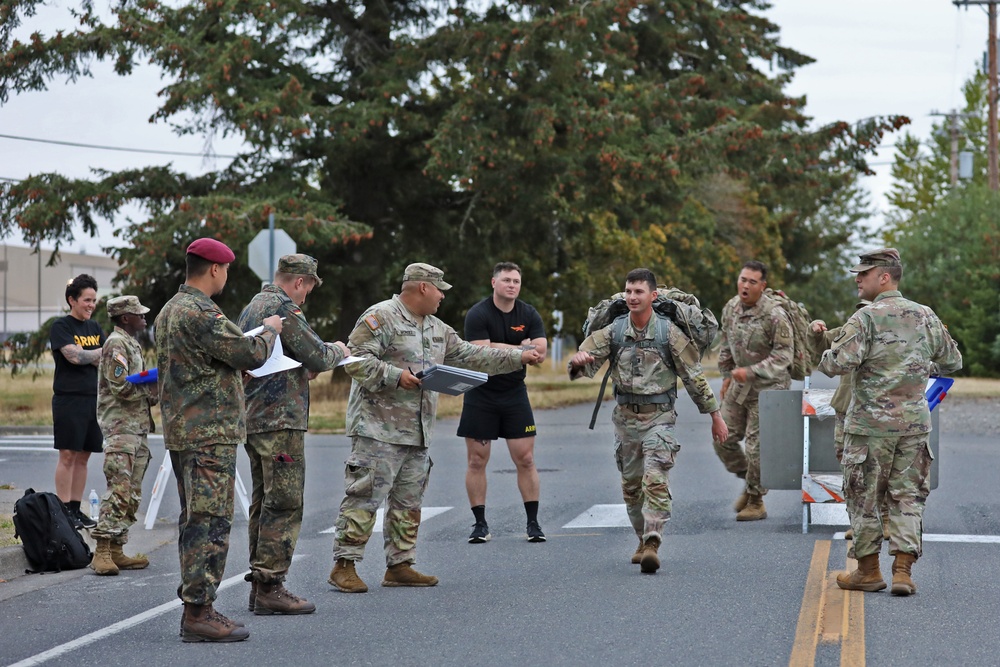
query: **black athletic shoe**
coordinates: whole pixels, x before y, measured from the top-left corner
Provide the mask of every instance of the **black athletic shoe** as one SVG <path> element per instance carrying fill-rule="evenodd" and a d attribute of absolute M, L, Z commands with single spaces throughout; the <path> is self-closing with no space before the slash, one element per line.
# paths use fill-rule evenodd
<path fill-rule="evenodd" d="M 83 529 L 84 526 L 81 520 L 76 513 L 71 510 L 67 513 L 72 524 L 74 529 L 78 531 Z"/>
<path fill-rule="evenodd" d="M 538 522 L 536 521 L 532 521 L 527 524 L 526 532 L 527 536 L 527 541 L 534 543 L 545 542 L 546 538 Z"/>
<path fill-rule="evenodd" d="M 84 514 L 80 510 L 76 510 L 76 517 L 79 522 L 83 528 L 91 529 L 97 526 L 97 522 L 90 517 Z"/>
<path fill-rule="evenodd" d="M 489 531 L 487 523 L 485 521 L 481 522 L 476 522 L 472 532 L 468 540 L 469 543 L 485 543 L 491 539 L 491 535 Z"/>

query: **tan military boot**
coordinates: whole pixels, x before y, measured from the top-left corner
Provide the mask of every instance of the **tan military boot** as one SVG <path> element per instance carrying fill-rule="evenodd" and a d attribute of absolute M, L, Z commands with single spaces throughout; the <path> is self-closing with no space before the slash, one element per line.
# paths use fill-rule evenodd
<path fill-rule="evenodd" d="M 96 539 L 96 548 L 92 560 L 91 566 L 97 575 L 108 576 L 119 575 L 119 568 L 112 559 L 110 543 L 110 539 L 101 538 Z"/>
<path fill-rule="evenodd" d="M 748 503 L 750 497 L 748 493 L 744 490 L 738 497 L 734 503 L 733 508 L 734 512 L 738 513 L 744 509 Z"/>
<path fill-rule="evenodd" d="M 254 606 L 254 615 L 286 614 L 291 615 L 314 613 L 316 608 L 314 604 L 289 592 L 284 586 L 282 582 L 276 582 L 268 583 L 260 582 L 257 587 L 257 594 Z"/>
<path fill-rule="evenodd" d="M 761 496 L 749 495 L 747 504 L 736 516 L 736 521 L 752 521 L 767 519 L 767 513 Z"/>
<path fill-rule="evenodd" d="M 127 556 L 123 551 L 123 545 L 113 542 L 110 544 L 111 558 L 119 570 L 132 570 L 145 569 L 149 564 L 148 558 L 140 554 L 133 557 Z"/>
<path fill-rule="evenodd" d="M 187 616 L 187 605 L 182 605 L 182 615 L 179 632 L 178 636 L 183 637 L 184 633 L 184 626 L 186 622 Z M 245 627 L 245 624 L 237 620 L 229 619 L 236 626 L 240 628 Z"/>
<path fill-rule="evenodd" d="M 631 558 L 631 564 L 640 564 L 641 560 L 644 550 L 644 542 L 640 536 L 638 546 L 635 552 Z"/>
<path fill-rule="evenodd" d="M 368 591 L 368 587 L 360 578 L 356 572 L 354 561 L 342 558 L 337 560 L 328 580 L 328 582 L 339 590 L 346 593 L 363 593 Z"/>
<path fill-rule="evenodd" d="M 249 630 L 238 625 L 223 615 L 214 610 L 211 604 L 201 605 L 185 604 L 185 610 L 182 616 L 182 642 L 232 642 L 246 640 L 249 636 Z"/>
<path fill-rule="evenodd" d="M 847 590 L 855 590 L 871 592 L 883 590 L 887 586 L 880 571 L 879 554 L 875 553 L 858 559 L 858 568 L 850 573 L 842 573 L 837 575 L 837 583 L 840 588 Z"/>
<path fill-rule="evenodd" d="M 898 552 L 895 556 L 892 568 L 893 575 L 891 592 L 893 595 L 904 596 L 912 595 L 916 592 L 917 588 L 911 577 L 911 568 L 917 557 L 908 553 Z"/>
<path fill-rule="evenodd" d="M 436 586 L 439 581 L 437 577 L 420 573 L 412 568 L 412 563 L 408 562 L 404 562 L 389 567 L 386 572 L 381 586 L 394 587 L 401 586 L 424 587 Z"/>
<path fill-rule="evenodd" d="M 640 562 L 641 573 L 654 573 L 660 568 L 660 561 L 658 555 L 658 549 L 661 543 L 659 538 L 653 536 L 645 540 L 642 556 Z"/>

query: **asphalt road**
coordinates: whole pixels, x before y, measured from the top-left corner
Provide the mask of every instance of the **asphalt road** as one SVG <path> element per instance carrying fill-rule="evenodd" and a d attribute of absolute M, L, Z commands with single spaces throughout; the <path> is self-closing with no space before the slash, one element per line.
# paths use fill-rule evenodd
<path fill-rule="evenodd" d="M 1000 543 L 928 542 L 913 572 L 920 591 L 911 597 L 826 591 L 832 574 L 845 568 L 846 543 L 832 536 L 843 527 L 814 527 L 803 536 L 799 493 L 775 490 L 766 497 L 768 520 L 737 524 L 730 506 L 742 486 L 717 462 L 710 444 L 710 422 L 681 394 L 677 436 L 683 447 L 671 479 L 675 510 L 661 550 L 662 568 L 656 575 L 643 575 L 628 561 L 637 543 L 620 510 L 606 527 L 584 517 L 599 505 L 621 505 L 619 482 L 613 462 L 609 404 L 603 406 L 596 431 L 587 431 L 591 405 L 538 413 L 536 460 L 542 479 L 541 522 L 549 541 L 531 545 L 524 540 L 524 518 L 511 463 L 502 443 L 495 443 L 489 470 L 488 518 L 494 539 L 482 545 L 467 544 L 472 519 L 464 489 L 465 449 L 452 420 L 439 421 L 432 447 L 434 466 L 425 501 L 427 511 L 420 535 L 417 568 L 442 579 L 437 588 L 380 588 L 384 565 L 377 533 L 358 572 L 371 588 L 363 595 L 339 594 L 326 583 L 332 563 L 332 528 L 343 490 L 343 464 L 350 446 L 345 436 L 308 436 L 306 514 L 288 587 L 318 604 L 314 616 L 257 617 L 246 611 L 246 520 L 237 512 L 226 576 L 216 607 L 250 627 L 250 640 L 232 645 L 182 644 L 178 637 L 178 560 L 172 544 L 152 551 L 150 569 L 104 578 L 87 571 L 22 577 L 0 585 L 0 664 L 133 666 L 285 664 L 304 665 L 647 665 L 834 665 L 851 656 L 871 665 L 997 665 L 1000 641 L 994 626 L 1000 611 L 1000 586 L 990 573 L 1000 569 Z M 961 424 L 949 424 L 942 414 L 941 481 L 925 513 L 925 532 L 942 536 L 1000 536 L 1000 500 L 995 490 L 997 442 L 991 437 L 961 435 Z M 30 451 L 11 450 L 9 439 L 0 439 L 0 454 L 5 478 L 21 487 L 50 488 L 55 456 L 42 445 Z M 171 481 L 155 529 L 135 542 L 170 542 L 178 506 Z M 97 457 L 91 462 L 91 484 L 101 492 L 103 477 Z M 163 460 L 162 441 L 155 440 L 153 461 Z M 245 457 L 240 458 L 242 477 L 250 480 Z M 889 576 L 890 558 L 883 552 L 883 574 Z M 145 478 L 149 497 L 156 467 Z"/>

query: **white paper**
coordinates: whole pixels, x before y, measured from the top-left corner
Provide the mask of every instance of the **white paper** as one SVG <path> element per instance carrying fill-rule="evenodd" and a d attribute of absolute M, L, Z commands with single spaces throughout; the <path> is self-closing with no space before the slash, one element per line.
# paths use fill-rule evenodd
<path fill-rule="evenodd" d="M 301 366 L 301 363 L 284 355 L 280 337 L 275 337 L 275 343 L 271 354 L 265 364 L 258 368 L 246 372 L 251 376 L 257 378 L 276 373 L 290 370 Z M 264 329 L 263 325 L 244 333 L 246 337 L 254 336 L 262 332 Z"/>
<path fill-rule="evenodd" d="M 362 357 L 351 355 L 352 356 L 345 357 L 342 361 L 337 364 L 337 368 L 338 367 L 354 363 L 360 362 L 365 359 Z"/>

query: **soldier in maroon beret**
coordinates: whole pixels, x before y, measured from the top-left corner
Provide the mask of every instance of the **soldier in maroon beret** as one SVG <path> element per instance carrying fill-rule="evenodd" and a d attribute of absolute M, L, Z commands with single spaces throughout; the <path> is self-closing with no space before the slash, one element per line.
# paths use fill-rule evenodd
<path fill-rule="evenodd" d="M 283 326 L 279 315 L 264 318 L 262 331 L 248 337 L 222 313 L 211 297 L 220 293 L 227 282 L 229 266 L 236 256 L 225 244 L 210 238 L 198 238 L 187 247 L 186 280 L 157 317 L 155 331 L 159 379 L 159 394 L 165 443 L 177 481 L 181 508 L 178 537 L 182 582 L 177 592 L 184 604 L 181 633 L 184 642 L 240 641 L 249 637 L 249 631 L 212 608 L 226 564 L 234 500 L 234 482 L 237 445 L 246 442 L 246 415 L 242 371 L 259 368 L 269 357 Z"/>

